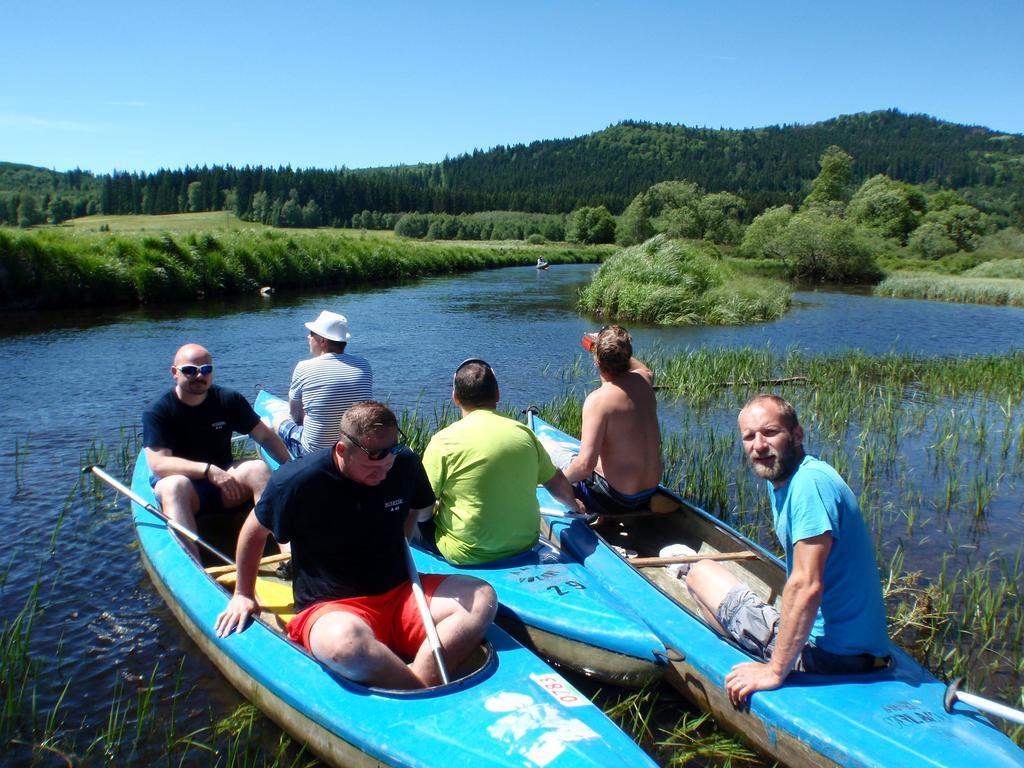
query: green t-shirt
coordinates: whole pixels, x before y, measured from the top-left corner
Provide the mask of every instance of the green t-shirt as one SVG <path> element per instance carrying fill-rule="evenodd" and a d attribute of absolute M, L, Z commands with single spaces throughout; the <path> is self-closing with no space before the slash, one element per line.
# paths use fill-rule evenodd
<path fill-rule="evenodd" d="M 536 494 L 536 485 L 548 482 L 557 472 L 546 451 L 527 426 L 487 408 L 471 412 L 457 422 L 435 434 L 424 452 L 423 462 L 439 504 L 435 517 L 437 546 L 448 562 L 461 565 L 486 563 L 522 552 L 533 546 L 539 536 L 539 506 Z"/>

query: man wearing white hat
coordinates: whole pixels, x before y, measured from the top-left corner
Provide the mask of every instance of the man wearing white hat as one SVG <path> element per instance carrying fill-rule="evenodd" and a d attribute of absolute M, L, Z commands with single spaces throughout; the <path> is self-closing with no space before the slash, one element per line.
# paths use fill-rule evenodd
<path fill-rule="evenodd" d="M 371 369 L 366 359 L 344 352 L 350 337 L 346 316 L 329 311 L 322 311 L 316 320 L 304 324 L 309 331 L 308 340 L 311 358 L 299 362 L 294 369 L 289 390 L 289 409 L 291 418 L 283 420 L 275 427 L 293 455 L 300 456 L 320 448 L 332 446 L 339 440 L 341 417 L 350 406 L 358 402 L 373 399 L 373 377 Z"/>

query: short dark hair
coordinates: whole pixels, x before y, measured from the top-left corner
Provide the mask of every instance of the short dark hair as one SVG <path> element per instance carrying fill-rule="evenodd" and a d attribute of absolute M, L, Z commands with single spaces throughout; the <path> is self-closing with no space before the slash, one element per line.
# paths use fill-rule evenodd
<path fill-rule="evenodd" d="M 376 401 L 361 401 L 351 406 L 343 415 L 340 423 L 341 431 L 360 441 L 370 437 L 379 430 L 398 427 L 397 420 L 393 412 L 383 403 Z"/>
<path fill-rule="evenodd" d="M 594 352 L 599 370 L 609 375 L 617 375 L 628 372 L 630 368 L 630 361 L 633 355 L 630 334 L 623 328 L 617 325 L 608 325 L 601 329 L 598 334 L 597 340 L 594 346 Z"/>
<path fill-rule="evenodd" d="M 320 340 L 327 352 L 340 354 L 344 352 L 347 345 L 347 341 L 336 341 L 325 337 L 312 331 L 309 331 L 310 336 L 314 336 Z"/>
<path fill-rule="evenodd" d="M 799 425 L 797 414 L 794 406 L 790 402 L 779 396 L 769 393 L 759 393 L 748 400 L 741 410 L 741 413 L 750 407 L 762 401 L 766 400 L 773 403 L 778 410 L 780 419 L 787 428 L 791 431 L 796 429 Z"/>
<path fill-rule="evenodd" d="M 453 391 L 460 404 L 475 407 L 494 407 L 498 401 L 498 386 L 494 372 L 489 364 L 478 358 L 472 358 L 460 364 L 456 370 L 453 379 Z"/>

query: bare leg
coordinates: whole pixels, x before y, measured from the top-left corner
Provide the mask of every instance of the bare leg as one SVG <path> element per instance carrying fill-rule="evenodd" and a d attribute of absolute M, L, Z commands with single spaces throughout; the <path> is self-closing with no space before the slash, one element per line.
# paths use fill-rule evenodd
<path fill-rule="evenodd" d="M 449 576 L 435 590 L 430 600 L 430 608 L 443 649 L 446 663 L 450 670 L 455 670 L 477 646 L 493 621 L 497 608 L 496 596 L 491 586 L 475 578 L 464 576 Z M 415 657 L 409 666 L 413 674 L 429 686 L 441 683 L 440 673 L 430 647 L 429 641 L 425 640 L 418 650 Z"/>
<path fill-rule="evenodd" d="M 252 493 L 254 507 L 258 502 L 271 475 L 271 471 L 263 460 L 244 460 L 230 467 L 228 471 L 243 485 Z M 279 550 L 283 553 L 290 553 L 290 545 L 278 543 Z"/>
<path fill-rule="evenodd" d="M 315 621 L 309 635 L 309 645 L 314 656 L 335 671 L 347 678 L 367 685 L 395 689 L 414 689 L 424 687 L 425 683 L 392 651 L 376 639 L 370 627 L 359 617 L 343 611 L 332 611 L 321 616 Z"/>
<path fill-rule="evenodd" d="M 154 487 L 154 491 L 161 504 L 162 510 L 168 517 L 191 531 L 196 532 L 196 525 L 195 514 L 199 506 L 199 499 L 189 478 L 182 475 L 171 475 L 159 480 Z M 198 560 L 200 555 L 197 546 L 192 542 L 178 535 L 178 537 L 184 548 Z"/>
<path fill-rule="evenodd" d="M 691 566 L 686 578 L 687 588 L 696 601 L 704 617 L 715 630 L 724 636 L 728 634 L 717 620 L 717 609 L 730 590 L 742 584 L 732 573 L 718 563 L 708 560 L 701 560 Z"/>
<path fill-rule="evenodd" d="M 269 467 L 261 460 L 250 459 L 239 462 L 231 466 L 228 471 L 239 483 L 247 488 L 252 495 L 254 504 L 257 503 L 271 475 Z"/>

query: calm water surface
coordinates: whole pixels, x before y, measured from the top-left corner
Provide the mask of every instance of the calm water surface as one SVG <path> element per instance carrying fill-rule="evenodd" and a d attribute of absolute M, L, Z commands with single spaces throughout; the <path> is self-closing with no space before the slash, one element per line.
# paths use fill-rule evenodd
<path fill-rule="evenodd" d="M 583 355 L 577 341 L 598 321 L 575 314 L 575 296 L 596 267 L 581 264 L 550 269 L 514 268 L 427 280 L 404 286 L 321 296 L 250 298 L 234 302 L 110 311 L 0 315 L 0 400 L 5 406 L 0 447 L 0 482 L 9 537 L 0 564 L 0 622 L 6 622 L 22 608 L 31 586 L 40 581 L 45 610 L 36 625 L 35 644 L 55 683 L 38 704 L 41 710 L 50 705 L 68 679 L 72 681 L 62 705 L 68 728 L 97 729 L 107 718 L 116 687 L 148 682 L 156 666 L 157 701 L 177 690 L 187 704 L 174 710 L 178 733 L 205 726 L 237 705 L 239 699 L 192 645 L 150 585 L 137 557 L 126 503 L 98 514 L 76 497 L 79 470 L 91 445 L 118 451 L 124 435 L 138 432 L 142 407 L 171 384 L 169 366 L 176 347 L 188 340 L 204 343 L 215 355 L 216 381 L 253 397 L 256 384 L 285 394 L 293 365 L 307 354 L 304 323 L 326 308 L 349 316 L 352 352 L 368 357 L 375 372 L 376 394 L 400 409 L 415 407 L 429 415 L 448 401 L 452 368 L 465 357 L 482 356 L 495 366 L 505 403 L 521 407 L 553 398 L 565 390 L 558 371 Z M 894 351 L 941 355 L 1006 352 L 1024 345 L 1024 310 L 889 299 L 844 293 L 797 293 L 797 307 L 777 323 L 737 328 L 632 328 L 639 353 L 657 343 L 665 351 L 702 346 L 769 346 L 781 352 L 792 345 L 815 353 L 857 348 L 874 353 Z"/>

